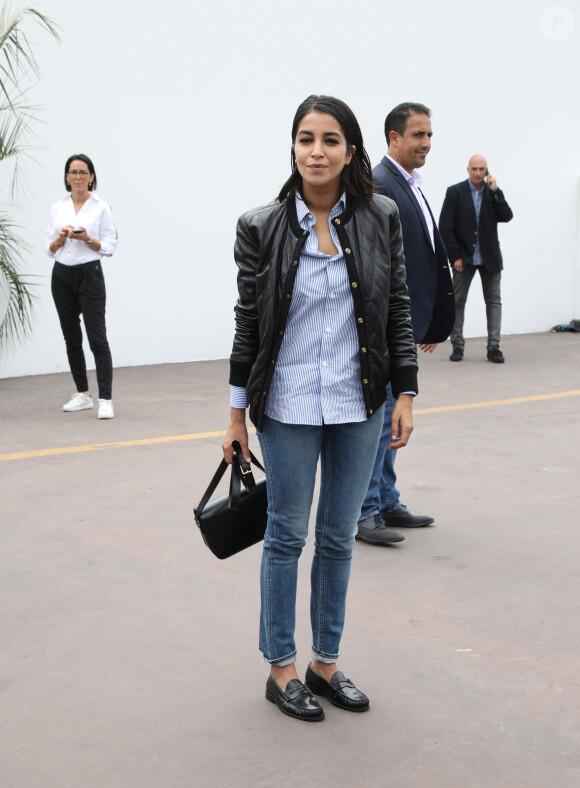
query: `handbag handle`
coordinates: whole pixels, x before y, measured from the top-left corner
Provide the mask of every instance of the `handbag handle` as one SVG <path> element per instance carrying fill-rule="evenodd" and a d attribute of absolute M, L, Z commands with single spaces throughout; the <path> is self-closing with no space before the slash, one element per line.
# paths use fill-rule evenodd
<path fill-rule="evenodd" d="M 232 444 L 234 451 L 231 467 L 232 473 L 230 481 L 230 489 L 229 493 L 230 503 L 230 509 L 238 509 L 241 493 L 241 482 L 249 490 L 256 484 L 253 475 L 250 464 L 244 460 L 241 447 L 238 441 L 233 441 Z M 222 459 L 199 504 L 195 511 L 199 518 L 202 514 L 207 504 L 225 473 L 228 467 L 226 460 Z M 252 452 L 250 451 L 251 461 L 259 468 L 264 471 L 263 467 Z"/>
<path fill-rule="evenodd" d="M 231 443 L 234 450 L 234 458 L 237 459 L 242 471 L 242 476 L 250 474 L 253 483 L 255 483 L 253 477 L 250 464 L 244 459 L 241 446 L 237 440 L 235 440 Z M 265 469 L 250 449 L 251 462 L 265 473 Z"/>

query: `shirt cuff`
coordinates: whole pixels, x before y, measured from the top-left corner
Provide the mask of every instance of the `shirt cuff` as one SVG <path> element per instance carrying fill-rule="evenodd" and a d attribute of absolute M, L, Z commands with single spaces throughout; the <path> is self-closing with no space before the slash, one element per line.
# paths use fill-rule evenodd
<path fill-rule="evenodd" d="M 234 408 L 241 409 L 245 409 L 248 405 L 248 401 L 245 387 L 234 386 L 236 385 L 230 385 L 230 406 Z"/>

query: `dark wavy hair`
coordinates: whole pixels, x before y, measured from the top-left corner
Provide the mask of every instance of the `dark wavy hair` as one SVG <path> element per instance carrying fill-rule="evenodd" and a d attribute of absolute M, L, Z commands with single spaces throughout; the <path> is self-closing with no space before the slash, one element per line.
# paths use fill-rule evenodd
<path fill-rule="evenodd" d="M 301 103 L 296 112 L 292 127 L 292 144 L 295 142 L 300 122 L 310 112 L 326 113 L 334 117 L 340 125 L 346 140 L 348 150 L 355 148 L 350 164 L 342 169 L 341 186 L 350 199 L 350 206 L 355 210 L 369 202 L 373 193 L 372 168 L 364 146 L 361 130 L 355 115 L 345 102 L 333 97 L 322 95 L 311 95 Z M 281 189 L 277 199 L 282 203 L 297 191 L 302 190 L 302 178 L 297 167 L 295 153 L 291 148 L 291 161 L 292 173 Z"/>
<path fill-rule="evenodd" d="M 413 114 L 424 114 L 431 118 L 431 110 L 426 106 L 420 103 L 406 102 L 398 105 L 390 111 L 385 120 L 384 130 L 387 143 L 390 144 L 390 132 L 393 131 L 403 137 L 406 130 L 409 117 Z"/>
<path fill-rule="evenodd" d="M 87 165 L 90 174 L 94 176 L 93 180 L 88 186 L 88 190 L 92 191 L 97 188 L 97 178 L 94 166 L 90 158 L 84 154 L 75 154 L 69 157 L 65 165 L 64 178 L 65 186 L 67 191 L 71 192 L 71 187 L 66 178 L 71 162 L 75 160 L 81 160 Z"/>

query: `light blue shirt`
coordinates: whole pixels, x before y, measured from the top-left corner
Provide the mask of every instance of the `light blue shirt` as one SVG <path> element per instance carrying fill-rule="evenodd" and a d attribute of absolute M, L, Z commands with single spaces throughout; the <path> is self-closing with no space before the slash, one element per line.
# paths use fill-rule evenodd
<path fill-rule="evenodd" d="M 408 173 L 394 158 L 387 154 L 387 158 L 390 160 L 403 176 L 411 189 L 418 203 L 425 220 L 427 226 L 432 247 L 435 251 L 434 228 L 434 222 L 420 187 L 423 185 L 423 179 L 420 173 L 414 168 L 412 174 Z"/>
<path fill-rule="evenodd" d="M 300 226 L 309 233 L 302 250 L 284 335 L 267 399 L 266 415 L 283 423 L 309 425 L 336 424 L 366 421 L 367 415 L 362 391 L 358 341 L 353 302 L 347 269 L 340 243 L 332 220 L 346 210 L 344 193 L 329 215 L 329 231 L 338 253 L 332 256 L 319 251 L 318 238 L 314 230 L 316 220 L 300 196 L 296 196 L 297 215 Z M 245 389 L 232 386 L 231 403 L 233 407 L 243 408 L 247 404 Z"/>
<path fill-rule="evenodd" d="M 479 220 L 482 202 L 483 192 L 484 191 L 483 187 L 479 190 L 474 186 L 470 179 L 469 183 L 475 210 L 478 229 L 479 227 Z M 479 234 L 478 232 L 476 246 L 474 250 L 472 264 L 475 266 L 479 266 L 483 265 L 479 242 Z"/>

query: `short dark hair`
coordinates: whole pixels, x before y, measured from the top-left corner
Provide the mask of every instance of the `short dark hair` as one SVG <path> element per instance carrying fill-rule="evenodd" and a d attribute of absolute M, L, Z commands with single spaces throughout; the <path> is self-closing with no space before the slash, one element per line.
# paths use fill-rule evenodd
<path fill-rule="evenodd" d="M 390 111 L 385 120 L 384 130 L 387 143 L 390 144 L 390 132 L 394 131 L 402 137 L 406 131 L 408 119 L 412 114 L 424 114 L 431 118 L 431 110 L 426 106 L 420 103 L 406 102 L 398 105 Z"/>
<path fill-rule="evenodd" d="M 355 209 L 369 203 L 373 193 L 372 170 L 369 158 L 364 147 L 362 133 L 356 117 L 346 103 L 334 97 L 322 95 L 311 95 L 301 103 L 296 112 L 292 127 L 292 143 L 295 142 L 299 124 L 304 117 L 311 112 L 328 113 L 337 120 L 345 137 L 348 151 L 355 148 L 350 164 L 342 169 L 341 184 L 350 199 L 350 206 Z M 298 191 L 302 190 L 302 179 L 297 167 L 294 151 L 291 147 L 291 161 L 292 173 L 282 187 L 277 199 L 282 202 Z"/>
<path fill-rule="evenodd" d="M 90 158 L 84 154 L 75 154 L 69 157 L 65 165 L 64 179 L 66 190 L 70 192 L 71 191 L 71 187 L 67 180 L 66 176 L 68 173 L 69 167 L 72 161 L 77 160 L 81 160 L 87 165 L 90 174 L 94 176 L 93 180 L 88 186 L 88 190 L 92 191 L 97 188 L 97 178 L 94 166 Z"/>

